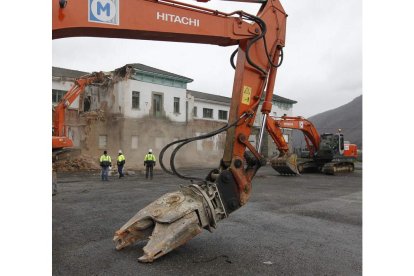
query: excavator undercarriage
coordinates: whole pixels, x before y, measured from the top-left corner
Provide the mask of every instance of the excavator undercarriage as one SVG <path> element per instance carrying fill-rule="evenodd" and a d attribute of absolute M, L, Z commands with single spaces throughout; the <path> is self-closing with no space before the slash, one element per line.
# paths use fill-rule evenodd
<path fill-rule="evenodd" d="M 296 162 L 295 165 L 286 166 L 284 159 L 280 159 L 277 157 L 270 161 L 272 168 L 276 170 L 279 174 L 284 175 L 299 175 L 305 173 L 322 173 L 330 175 L 334 175 L 338 173 L 348 173 L 354 171 L 354 160 L 350 159 L 334 159 L 321 163 L 319 163 L 313 160 Z M 295 157 L 296 160 L 296 154 Z"/>
<path fill-rule="evenodd" d="M 326 174 L 333 175 L 337 174 L 338 173 L 346 173 L 353 172 L 354 170 L 354 165 L 352 161 L 337 160 L 333 159 L 331 162 L 325 163 L 321 169 L 321 172 Z"/>

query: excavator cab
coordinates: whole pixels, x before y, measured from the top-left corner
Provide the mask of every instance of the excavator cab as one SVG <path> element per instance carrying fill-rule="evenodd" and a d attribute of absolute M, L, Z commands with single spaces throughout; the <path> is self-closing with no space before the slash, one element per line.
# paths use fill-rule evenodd
<path fill-rule="evenodd" d="M 316 158 L 320 160 L 328 161 L 332 160 L 335 156 L 342 156 L 345 148 L 344 137 L 345 136 L 341 133 L 331 134 L 333 133 L 326 133 L 321 135 L 321 138 L 320 145 L 319 149 L 315 155 Z"/>
<path fill-rule="evenodd" d="M 339 144 L 339 152 L 342 156 L 343 155 L 345 147 L 344 135 L 340 133 L 338 134 Z"/>

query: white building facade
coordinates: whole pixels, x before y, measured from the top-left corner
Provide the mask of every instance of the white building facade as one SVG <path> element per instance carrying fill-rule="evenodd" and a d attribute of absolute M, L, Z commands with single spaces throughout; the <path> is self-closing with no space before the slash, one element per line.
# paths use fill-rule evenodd
<path fill-rule="evenodd" d="M 152 148 L 157 155 L 166 144 L 175 140 L 202 135 L 222 127 L 228 122 L 231 98 L 187 89 L 187 84 L 193 81 L 192 79 L 138 63 L 128 64 L 113 71 L 113 83 L 109 86 L 89 86 L 71 106 L 65 121 L 75 145 L 81 149 L 83 154 L 94 156 L 99 156 L 104 149 L 114 156 L 120 148 L 133 163 L 140 164 L 148 148 Z M 192 146 L 186 146 L 187 153 L 181 154 L 181 160 L 190 164 L 194 164 L 194 159 L 207 164 L 209 159 L 215 164 L 222 158 L 226 132 L 202 141 L 198 141 Z M 53 71 L 60 71 L 60 75 L 64 75 L 63 69 L 71 78 L 54 75 L 52 81 L 53 100 L 57 101 L 73 84 L 74 79 L 88 73 L 54 67 Z M 271 116 L 292 115 L 292 106 L 297 102 L 274 95 Z M 250 139 L 253 144 L 257 142 L 258 129 L 262 123 L 260 113 L 256 118 Z M 271 139 L 265 139 L 264 156 L 273 155 L 274 149 L 266 145 L 272 143 Z M 93 114 L 101 110 L 106 116 L 83 116 L 87 114 Z"/>

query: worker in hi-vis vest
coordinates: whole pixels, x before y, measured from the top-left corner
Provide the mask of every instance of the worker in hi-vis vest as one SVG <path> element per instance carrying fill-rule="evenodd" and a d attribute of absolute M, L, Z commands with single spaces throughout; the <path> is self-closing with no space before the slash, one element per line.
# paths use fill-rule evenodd
<path fill-rule="evenodd" d="M 107 156 L 107 151 L 105 150 L 103 154 L 100 158 L 100 165 L 102 169 L 101 175 L 102 181 L 108 181 L 108 176 L 109 168 L 111 165 L 111 158 L 108 154 Z"/>
<path fill-rule="evenodd" d="M 153 177 L 153 167 L 154 167 L 156 163 L 156 159 L 154 154 L 152 153 L 152 149 L 149 149 L 148 154 L 145 155 L 144 162 L 144 166 L 146 166 L 146 178 L 147 180 L 149 175 L 151 180 Z"/>
<path fill-rule="evenodd" d="M 117 164 L 118 168 L 119 178 L 124 177 L 123 170 L 123 169 L 125 162 L 125 157 L 122 152 L 123 151 L 119 150 L 117 160 Z"/>

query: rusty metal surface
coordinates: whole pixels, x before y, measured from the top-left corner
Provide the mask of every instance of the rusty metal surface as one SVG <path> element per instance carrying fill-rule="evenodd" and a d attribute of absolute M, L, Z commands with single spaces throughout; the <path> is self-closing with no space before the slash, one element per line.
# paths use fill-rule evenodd
<path fill-rule="evenodd" d="M 275 170 L 282 175 L 298 175 L 300 174 L 298 170 L 297 163 L 297 155 L 295 154 L 289 154 L 291 155 L 286 155 L 279 157 L 278 157 L 271 159 L 270 163 L 273 169 Z"/>
<path fill-rule="evenodd" d="M 202 232 L 202 228 L 200 227 L 196 212 L 192 212 L 187 214 L 180 219 L 172 223 L 156 223 L 155 227 L 148 243 L 143 249 L 144 253 L 138 260 L 142 262 L 151 262 L 178 247 L 197 235 Z"/>
<path fill-rule="evenodd" d="M 116 232 L 113 239 L 116 249 L 120 250 L 139 241 L 149 239 L 147 245 L 143 248 L 144 254 L 138 260 L 142 262 L 151 262 L 178 247 L 197 235 L 202 232 L 203 227 L 211 231 L 211 227 L 215 227 L 218 220 L 226 216 L 217 190 L 214 184 L 193 184 L 188 187 L 183 187 L 181 191 L 166 194 L 156 200 L 138 212 Z"/>

